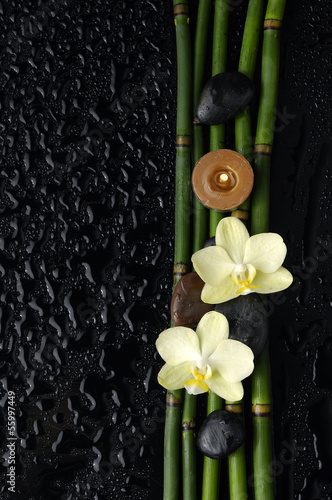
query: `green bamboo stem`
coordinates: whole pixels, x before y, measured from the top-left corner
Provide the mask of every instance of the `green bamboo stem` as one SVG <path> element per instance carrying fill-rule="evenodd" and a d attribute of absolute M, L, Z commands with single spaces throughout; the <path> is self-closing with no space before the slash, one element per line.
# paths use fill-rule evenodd
<path fill-rule="evenodd" d="M 219 481 L 220 461 L 208 457 L 204 457 L 203 479 L 202 494 L 202 500 L 218 500 Z M 223 405 L 222 399 L 214 393 L 210 393 L 208 397 L 207 413 L 209 414 L 213 411 L 222 409 Z"/>
<path fill-rule="evenodd" d="M 226 71 L 228 32 L 229 6 L 229 0 L 216 0 L 215 5 L 214 19 L 213 38 L 212 71 L 212 76 Z M 210 151 L 225 148 L 225 124 L 215 125 L 210 127 Z M 211 209 L 210 214 L 210 236 L 214 236 L 216 226 L 222 217 L 222 213 Z"/>
<path fill-rule="evenodd" d="M 174 286 L 190 268 L 190 226 L 189 222 L 190 204 L 191 148 L 191 121 L 192 111 L 191 88 L 191 45 L 189 25 L 189 9 L 187 0 L 174 0 L 173 2 L 176 36 L 177 58 L 177 106 L 176 139 L 175 193 L 175 231 L 174 254 Z M 175 500 L 179 499 L 180 473 L 180 441 L 182 398 L 182 391 L 167 391 L 164 449 L 164 491 L 163 496 L 164 500 Z"/>
<path fill-rule="evenodd" d="M 229 491 L 231 500 L 248 500 L 247 485 L 246 465 L 245 448 L 243 443 L 236 451 L 229 455 L 228 459 L 229 475 Z"/>
<path fill-rule="evenodd" d="M 226 71 L 227 54 L 229 7 L 229 0 L 216 0 L 215 2 L 212 57 L 212 76 Z M 203 476 L 202 500 L 217 500 L 218 496 L 219 483 L 220 461 L 204 457 Z M 225 124 L 210 127 L 210 151 L 225 148 Z M 208 397 L 207 414 L 222 408 L 223 402 L 221 398 L 214 393 L 210 393 Z M 217 226 L 223 215 L 222 213 L 214 210 L 210 210 L 210 236 L 214 236 Z"/>
<path fill-rule="evenodd" d="M 246 461 L 245 448 L 244 442 L 237 450 L 228 456 L 229 482 L 230 500 L 247 500 L 248 497 L 247 488 Z M 243 413 L 243 406 L 242 401 L 232 402 L 226 401 L 225 409 L 236 414 L 242 421 Z"/>
<path fill-rule="evenodd" d="M 195 116 L 196 108 L 201 91 L 203 87 L 206 52 L 210 16 L 211 10 L 212 0 L 200 0 L 198 9 L 194 51 L 193 88 L 194 117 Z M 201 249 L 207 237 L 207 210 L 195 196 L 194 201 L 193 241 L 193 253 Z M 205 154 L 204 147 L 203 127 L 199 121 L 194 119 L 193 128 L 193 162 L 194 164 Z"/>
<path fill-rule="evenodd" d="M 267 345 L 264 351 L 256 363 L 254 373 L 252 379 L 252 404 L 253 438 L 253 458 L 255 499 L 260 500 L 274 500 L 274 492 L 272 470 L 272 462 L 273 458 L 272 449 L 272 433 L 271 410 L 271 390 L 270 373 L 269 350 Z"/>
<path fill-rule="evenodd" d="M 189 12 L 188 1 L 173 0 L 176 31 L 177 61 L 177 111 L 176 134 L 176 156 L 175 179 L 175 236 L 174 259 L 174 275 L 175 283 L 180 279 L 182 275 L 189 271 L 190 255 L 190 227 L 189 220 L 190 216 L 191 172 L 191 139 L 192 117 L 192 98 L 191 83 L 192 79 L 191 58 L 191 44 L 189 24 Z"/>
<path fill-rule="evenodd" d="M 185 390 L 184 400 L 182 422 L 182 454 L 183 476 L 183 500 L 196 500 L 197 496 L 196 458 L 196 410 L 197 396 L 190 395 Z"/>
<path fill-rule="evenodd" d="M 255 175 L 255 184 L 254 189 L 255 203 L 252 208 L 252 230 L 253 234 L 267 231 L 269 224 L 269 177 L 270 163 L 274 133 L 275 115 L 277 103 L 279 71 L 280 47 L 280 31 L 286 0 L 269 0 L 266 12 L 264 27 L 264 34 L 262 56 L 261 94 L 260 98 L 255 145 L 255 159 L 254 163 Z"/>
<path fill-rule="evenodd" d="M 264 4 L 264 0 L 250 0 L 248 6 L 246 20 L 243 35 L 238 71 L 244 74 L 253 81 L 255 71 L 263 19 Z M 236 151 L 242 154 L 251 164 L 253 159 L 253 143 L 250 110 L 250 105 L 249 105 L 235 117 L 235 143 Z M 239 208 L 240 210 L 248 213 L 250 209 L 250 196 Z M 244 212 L 243 218 L 247 217 Z"/>
<path fill-rule="evenodd" d="M 252 195 L 251 224 L 251 234 L 255 234 L 263 232 L 268 232 L 269 228 L 269 197 L 270 175 L 270 156 L 261 155 L 257 155 L 254 160 L 254 172 L 255 178 L 254 187 Z"/>
<path fill-rule="evenodd" d="M 244 74 L 253 81 L 255 71 L 263 19 L 264 0 L 250 0 L 248 6 L 246 20 L 243 35 L 238 71 Z M 236 150 L 246 158 L 250 163 L 252 160 L 252 152 L 253 144 L 251 124 L 250 113 L 250 107 L 249 105 L 235 117 L 235 132 Z"/>
<path fill-rule="evenodd" d="M 194 60 L 193 75 L 194 79 L 193 84 L 193 95 L 194 109 L 195 109 L 204 84 L 205 64 L 208 35 L 208 28 L 209 28 L 212 0 L 199 0 L 195 37 L 194 50 Z"/>
<path fill-rule="evenodd" d="M 180 460 L 180 436 L 181 420 L 182 398 L 182 390 L 178 390 L 176 391 L 167 391 L 166 406 L 165 432 L 164 449 L 164 487 L 163 496 L 164 500 L 178 500 L 179 496 L 180 478 L 179 474 Z"/>
<path fill-rule="evenodd" d="M 238 71 L 244 74 L 253 81 L 255 70 L 263 18 L 264 0 L 250 0 L 248 6 L 242 42 Z M 244 500 L 248 498 L 247 489 L 245 446 L 244 443 L 241 447 L 228 457 L 230 493 L 230 500 Z M 253 144 L 250 111 L 249 105 L 235 117 L 235 138 L 236 150 L 246 158 L 251 164 L 253 157 Z M 250 203 L 250 197 L 237 209 L 237 216 L 245 220 L 249 217 Z M 243 407 L 242 402 L 231 403 L 226 401 L 226 408 L 230 411 L 234 411 L 240 416 L 242 416 Z"/>
<path fill-rule="evenodd" d="M 268 231 L 269 225 L 269 208 L 270 168 L 274 129 L 275 113 L 277 102 L 279 71 L 280 45 L 280 30 L 284 12 L 286 0 L 269 0 L 265 17 L 262 59 L 261 91 L 254 153 L 255 157 L 254 165 L 255 183 L 252 201 L 252 216 L 251 233 L 255 234 Z M 268 345 L 256 363 L 252 379 L 253 448 L 254 483 L 255 495 L 255 500 L 274 500 L 274 489 L 271 470 L 273 456 L 272 448 L 271 397 L 269 352 Z"/>
<path fill-rule="evenodd" d="M 183 480 L 183 500 L 196 500 L 197 496 L 196 455 L 196 429 L 195 422 L 196 414 L 197 396 L 190 395 L 185 391 L 182 421 L 182 458 Z M 194 115 L 195 116 L 196 107 L 203 85 L 208 31 L 212 0 L 200 0 L 198 8 L 194 53 L 193 80 L 193 93 Z M 193 252 L 197 251 L 201 249 L 207 237 L 207 210 L 194 195 L 193 239 Z M 193 134 L 193 146 L 192 151 L 194 165 L 204 154 L 204 148 L 203 127 L 198 121 L 194 119 Z"/>

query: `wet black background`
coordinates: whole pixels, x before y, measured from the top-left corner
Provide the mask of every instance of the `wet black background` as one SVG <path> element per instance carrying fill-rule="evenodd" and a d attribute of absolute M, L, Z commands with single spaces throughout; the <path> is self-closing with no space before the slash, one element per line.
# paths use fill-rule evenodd
<path fill-rule="evenodd" d="M 171 1 L 7 1 L 1 3 L 0 141 L 1 159 L 0 184 L 0 257 L 1 353 L 0 357 L 1 499 L 146 499 L 162 497 L 162 444 L 164 413 L 164 393 L 155 381 L 161 363 L 153 345 L 159 332 L 168 326 L 172 281 L 174 147 L 176 103 L 176 66 L 174 29 Z M 331 276 L 331 186 L 332 6 L 328 0 L 288 0 L 283 30 L 281 76 L 271 183 L 271 230 L 283 234 L 289 250 L 285 265 L 295 276 L 295 285 L 279 297 L 280 306 L 271 301 L 271 350 L 274 402 L 275 461 L 274 465 L 278 499 L 332 499 L 332 461 Z M 17 418 L 16 467 L 16 494 L 8 492 L 7 476 L 8 446 L 8 391 L 14 391 Z M 229 70 L 237 66 L 246 1 L 230 1 Z M 195 16 L 196 0 L 192 5 L 192 27 Z"/>

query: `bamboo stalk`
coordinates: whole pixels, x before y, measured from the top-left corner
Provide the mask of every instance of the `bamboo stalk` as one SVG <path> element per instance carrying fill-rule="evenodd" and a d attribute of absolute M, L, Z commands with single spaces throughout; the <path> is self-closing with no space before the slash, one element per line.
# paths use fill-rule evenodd
<path fill-rule="evenodd" d="M 255 365 L 255 370 L 252 379 L 252 411 L 253 433 L 253 458 L 255 499 L 260 500 L 274 500 L 274 489 L 272 473 L 272 462 L 273 458 L 272 445 L 271 399 L 270 366 L 268 344 Z"/>
<path fill-rule="evenodd" d="M 286 0 L 269 0 L 265 16 L 262 58 L 261 93 L 259 107 L 254 154 L 255 183 L 254 189 L 255 203 L 252 208 L 252 233 L 254 234 L 267 231 L 269 226 L 269 196 L 270 184 L 269 177 L 274 131 L 275 114 L 277 103 L 279 71 L 280 47 L 280 31 Z"/>
<path fill-rule="evenodd" d="M 202 500 L 218 500 L 219 481 L 220 461 L 208 457 L 204 457 L 203 479 L 202 496 Z M 214 393 L 210 393 L 208 397 L 207 413 L 209 414 L 213 411 L 222 409 L 223 405 L 222 399 Z"/>
<path fill-rule="evenodd" d="M 192 111 L 191 88 L 191 46 L 189 24 L 189 9 L 187 0 L 173 0 L 176 37 L 177 57 L 177 105 L 176 138 L 175 194 L 175 231 L 174 254 L 174 286 L 190 268 L 190 226 L 189 221 L 190 205 L 191 145 L 191 119 Z M 180 441 L 182 398 L 182 391 L 167 391 L 164 449 L 164 491 L 163 496 L 164 500 L 177 500 L 179 496 L 180 474 Z"/>
<path fill-rule="evenodd" d="M 185 391 L 182 421 L 182 458 L 183 480 L 183 500 L 196 500 L 197 496 L 196 455 L 196 416 L 197 396 L 189 394 Z M 198 8 L 194 52 L 193 83 L 193 93 L 194 115 L 199 97 L 203 86 L 204 73 L 208 30 L 212 0 L 200 0 Z M 193 252 L 202 248 L 207 236 L 207 210 L 194 195 L 193 240 Z M 204 154 L 204 148 L 203 127 L 198 121 L 194 120 L 193 135 L 193 163 L 195 164 Z"/>
<path fill-rule="evenodd" d="M 215 0 L 212 58 L 212 76 L 226 71 L 228 37 L 229 0 Z M 202 500 L 217 500 L 218 496 L 220 467 L 220 461 L 212 459 L 204 456 L 202 496 Z M 210 151 L 225 148 L 225 124 L 210 126 Z M 207 413 L 209 414 L 214 410 L 222 409 L 223 405 L 222 399 L 214 393 L 210 393 L 208 397 Z M 215 235 L 216 228 L 223 215 L 215 210 L 209 210 L 210 220 L 210 237 Z"/>
<path fill-rule="evenodd" d="M 248 497 L 247 490 L 246 459 L 245 454 L 245 446 L 243 443 L 237 450 L 228 456 L 229 482 L 230 500 L 247 500 Z M 232 402 L 226 401 L 225 409 L 237 415 L 242 421 L 243 413 L 243 406 L 242 401 Z"/>
<path fill-rule="evenodd" d="M 227 51 L 227 43 L 229 11 L 229 0 L 216 0 L 215 2 L 212 57 L 212 76 L 226 71 Z M 220 466 L 220 462 L 208 457 L 204 457 L 202 495 L 202 500 L 217 500 L 218 496 Z M 210 126 L 210 150 L 222 149 L 225 145 L 225 124 Z M 208 397 L 207 413 L 223 408 L 223 402 L 221 398 L 214 393 L 210 393 Z M 222 217 L 222 213 L 214 210 L 209 210 L 210 220 L 210 236 L 214 236 L 216 228 Z"/>
<path fill-rule="evenodd" d="M 250 0 L 248 6 L 246 20 L 243 35 L 238 71 L 244 74 L 253 81 L 255 71 L 263 19 L 263 15 L 265 0 Z M 250 111 L 250 105 L 247 105 L 244 110 L 239 113 L 235 118 L 235 143 L 236 151 L 242 154 L 251 164 L 253 159 L 253 142 Z M 241 219 L 248 219 L 250 207 L 250 197 L 238 209 L 243 212 Z"/>
<path fill-rule="evenodd" d="M 227 52 L 228 40 L 229 0 L 216 0 L 215 5 L 214 20 L 213 43 L 212 68 L 212 76 L 226 71 Z M 215 125 L 210 127 L 210 151 L 225 148 L 225 124 Z M 222 213 L 212 210 L 210 212 L 210 236 L 214 236 L 216 227 L 222 217 Z"/>
<path fill-rule="evenodd" d="M 193 90 L 194 116 L 200 94 L 203 87 L 204 72 L 209 22 L 211 10 L 212 0 L 200 0 L 198 8 L 196 31 L 195 37 L 194 60 L 194 66 L 193 75 L 194 73 Z M 194 201 L 193 241 L 193 253 L 201 249 L 207 237 L 207 210 L 195 196 Z M 199 121 L 194 119 L 193 128 L 193 162 L 194 164 L 205 154 L 204 147 L 203 126 Z"/>
<path fill-rule="evenodd" d="M 250 0 L 248 6 L 243 35 L 238 71 L 244 74 L 253 81 L 254 78 L 258 49 L 262 25 L 263 17 L 264 0 Z M 228 458 L 230 493 L 230 500 L 244 500 L 248 498 L 247 487 L 245 447 L 243 443 L 240 448 L 233 453 Z M 236 150 L 246 158 L 250 163 L 252 162 L 253 144 L 250 111 L 250 104 L 246 108 L 235 117 L 235 138 Z M 250 199 L 248 198 L 233 215 L 246 221 L 249 216 L 250 204 Z M 243 407 L 242 401 L 231 404 L 231 402 L 226 402 L 226 410 L 237 413 L 242 419 Z"/>
<path fill-rule="evenodd" d="M 242 446 L 234 452 L 228 457 L 229 477 L 229 487 L 230 499 L 239 500 L 248 500 L 247 485 L 247 479 L 245 463 L 245 448 L 242 444 Z"/>
<path fill-rule="evenodd" d="M 269 0 L 265 16 L 262 58 L 261 92 L 254 152 L 255 156 L 254 166 L 255 178 L 255 183 L 252 201 L 252 214 L 251 233 L 255 234 L 268 231 L 269 223 L 269 208 L 270 168 L 274 129 L 275 113 L 277 102 L 279 71 L 280 45 L 280 32 L 286 0 Z M 274 488 L 271 475 L 272 457 L 272 439 L 270 369 L 268 345 L 262 355 L 258 358 L 252 378 L 253 452 L 255 500 L 272 500 L 274 496 Z"/>
<path fill-rule="evenodd" d="M 244 74 L 253 81 L 254 79 L 255 70 L 263 19 L 264 0 L 250 0 L 248 6 L 247 15 L 243 35 L 238 71 Z M 235 136 L 236 150 L 246 158 L 251 164 L 253 153 L 253 143 L 250 113 L 250 105 L 249 105 L 235 117 Z"/>
<path fill-rule="evenodd" d="M 176 31 L 177 61 L 177 111 L 176 134 L 176 156 L 175 179 L 175 236 L 174 259 L 174 285 L 189 270 L 190 256 L 190 226 L 189 222 L 190 212 L 190 200 L 191 186 L 190 182 L 191 170 L 191 128 L 192 118 L 191 80 L 192 76 L 191 61 L 191 45 L 189 25 L 189 12 L 188 1 L 173 0 Z"/>
<path fill-rule="evenodd" d="M 182 421 L 182 454 L 183 476 L 183 500 L 196 500 L 197 496 L 196 458 L 196 410 L 197 396 L 190 395 L 185 390 Z"/>
<path fill-rule="evenodd" d="M 179 497 L 180 475 L 179 477 L 180 457 L 180 431 L 181 421 L 182 399 L 182 390 L 178 390 L 176 391 L 167 391 L 166 404 L 165 432 L 164 447 L 164 489 L 163 496 L 164 500 L 177 500 Z"/>

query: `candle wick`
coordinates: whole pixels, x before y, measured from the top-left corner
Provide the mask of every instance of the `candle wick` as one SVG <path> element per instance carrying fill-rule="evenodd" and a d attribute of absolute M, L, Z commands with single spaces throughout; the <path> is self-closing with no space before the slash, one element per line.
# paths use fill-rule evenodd
<path fill-rule="evenodd" d="M 229 178 L 227 174 L 226 173 L 222 173 L 221 175 L 220 173 L 219 180 L 221 182 L 227 182 Z"/>

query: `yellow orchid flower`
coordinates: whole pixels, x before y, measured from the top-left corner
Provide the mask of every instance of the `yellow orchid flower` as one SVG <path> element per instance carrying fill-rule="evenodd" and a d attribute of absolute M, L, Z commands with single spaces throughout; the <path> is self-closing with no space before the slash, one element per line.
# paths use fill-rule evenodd
<path fill-rule="evenodd" d="M 250 348 L 239 341 L 228 339 L 229 333 L 228 321 L 224 315 L 215 311 L 210 311 L 202 317 L 195 331 L 186 327 L 172 327 L 162 332 L 156 342 L 157 350 L 166 363 L 161 369 L 158 375 L 158 382 L 167 389 L 172 390 L 184 388 L 191 394 L 200 394 L 210 390 L 227 400 L 234 401 L 242 399 L 243 395 L 243 387 L 241 381 L 252 373 L 254 367 L 253 360 L 253 354 Z"/>
<path fill-rule="evenodd" d="M 221 220 L 216 229 L 216 245 L 202 249 L 193 254 L 192 259 L 195 269 L 198 274 L 205 283 L 201 296 L 203 303 L 218 304 L 249 293 L 254 292 L 265 294 L 281 291 L 289 287 L 293 280 L 291 273 L 281 266 L 285 258 L 287 250 L 281 236 L 275 233 L 262 233 L 250 237 L 245 225 L 238 219 L 234 217 L 228 217 Z"/>

